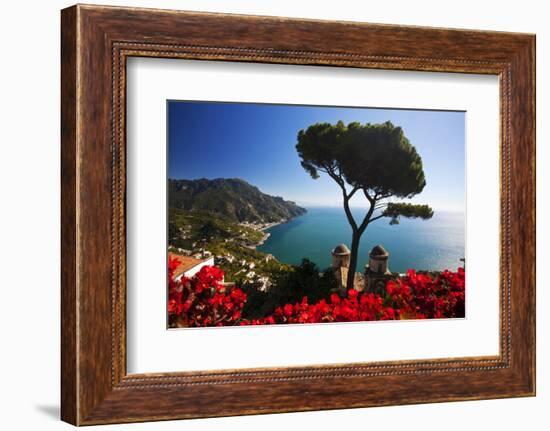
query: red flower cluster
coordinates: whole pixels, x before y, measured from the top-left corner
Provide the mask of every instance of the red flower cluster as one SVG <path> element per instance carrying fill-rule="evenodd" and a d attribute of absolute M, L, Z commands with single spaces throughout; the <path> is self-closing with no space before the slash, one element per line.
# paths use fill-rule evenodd
<path fill-rule="evenodd" d="M 323 299 L 314 304 L 309 304 L 307 297 L 304 297 L 300 303 L 292 304 L 286 304 L 282 307 L 277 307 L 272 315 L 261 319 L 257 319 L 249 321 L 241 321 L 241 325 L 281 324 L 288 323 L 318 323 L 341 322 L 367 321 L 376 320 L 392 320 L 398 318 L 398 316 L 393 308 L 384 306 L 382 297 L 371 293 L 360 293 L 353 289 L 349 289 L 346 296 L 344 299 L 333 293 L 328 301 Z"/>
<path fill-rule="evenodd" d="M 434 276 L 409 270 L 406 276 L 388 282 L 386 286 L 386 295 L 360 292 L 350 288 L 343 298 L 336 294 L 332 294 L 328 301 L 324 299 L 314 304 L 309 304 L 306 296 L 301 302 L 277 307 L 273 314 L 260 319 L 244 319 L 240 316 L 248 296 L 240 289 L 235 287 L 229 288 L 222 284 L 223 272 L 218 268 L 210 266 L 204 267 L 192 279 L 182 278 L 176 281 L 173 276 L 178 260 L 170 260 L 169 265 L 169 292 L 168 311 L 170 327 L 254 325 L 297 323 L 316 323 L 384 320 L 464 317 L 465 283 L 465 273 L 461 267 L 457 272 L 444 271 Z"/>
<path fill-rule="evenodd" d="M 169 323 L 171 327 L 231 326 L 240 322 L 242 309 L 246 301 L 246 294 L 239 288 L 227 288 L 222 282 L 224 274 L 222 270 L 213 266 L 205 266 L 191 279 L 182 276 L 178 281 L 174 277 L 174 272 L 180 262 L 176 259 L 170 259 L 168 265 L 169 290 L 168 307 Z"/>
<path fill-rule="evenodd" d="M 418 319 L 431 318 L 448 318 L 465 317 L 465 272 L 463 268 L 458 268 L 457 272 L 443 271 L 438 273 L 433 279 L 430 275 L 409 270 L 405 276 L 395 281 L 389 281 L 386 286 L 387 295 L 391 300 L 391 306 L 399 310 L 402 318 L 414 318 Z"/>

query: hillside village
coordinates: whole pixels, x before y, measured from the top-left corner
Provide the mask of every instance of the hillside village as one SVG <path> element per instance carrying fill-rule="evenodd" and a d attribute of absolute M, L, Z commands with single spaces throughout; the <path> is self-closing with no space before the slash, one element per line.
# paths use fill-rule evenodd
<path fill-rule="evenodd" d="M 263 231 L 277 223 L 272 222 L 264 223 L 254 223 L 248 222 L 234 223 L 212 214 L 201 211 L 190 211 L 170 209 L 169 244 L 168 252 L 186 257 L 186 268 L 184 272 L 192 275 L 202 266 L 214 264 L 224 270 L 226 281 L 241 284 L 250 284 L 255 286 L 258 290 L 265 291 L 271 286 L 271 276 L 274 272 L 289 271 L 291 266 L 277 262 L 273 255 L 257 251 L 256 247 L 262 244 L 270 235 Z"/>

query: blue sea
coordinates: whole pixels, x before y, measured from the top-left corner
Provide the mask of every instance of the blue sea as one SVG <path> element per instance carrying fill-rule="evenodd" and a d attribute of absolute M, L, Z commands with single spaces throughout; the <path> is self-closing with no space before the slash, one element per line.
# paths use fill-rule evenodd
<path fill-rule="evenodd" d="M 465 214 L 456 212 L 436 212 L 431 220 L 401 219 L 398 225 L 389 225 L 389 219 L 384 218 L 376 221 L 368 226 L 361 239 L 357 271 L 362 271 L 368 260 L 368 253 L 375 245 L 380 244 L 389 252 L 389 269 L 393 272 L 405 273 L 407 269 L 426 270 L 439 270 L 448 269 L 455 270 L 462 265 L 461 258 L 465 257 Z M 273 254 L 279 261 L 290 264 L 299 264 L 303 258 L 308 258 L 324 270 L 331 265 L 331 251 L 336 245 L 343 243 L 350 247 L 351 239 L 351 230 L 342 208 L 328 207 L 310 207 L 305 215 L 297 217 L 286 223 L 278 225 L 266 230 L 270 235 L 266 242 L 257 248 L 260 251 Z M 364 209 L 354 209 L 355 218 L 359 221 Z"/>

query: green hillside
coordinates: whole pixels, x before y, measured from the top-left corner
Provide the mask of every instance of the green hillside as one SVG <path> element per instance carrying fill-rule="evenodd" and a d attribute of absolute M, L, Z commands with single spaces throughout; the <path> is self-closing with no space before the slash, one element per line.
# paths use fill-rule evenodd
<path fill-rule="evenodd" d="M 254 186 L 241 179 L 234 178 L 230 179 L 219 178 L 211 180 L 207 179 L 190 180 L 180 179 L 170 179 L 168 184 L 169 190 L 169 207 L 189 211 L 205 211 L 235 222 L 245 222 L 259 224 L 279 222 L 304 214 L 307 210 L 290 201 L 286 201 L 281 197 L 267 195 Z"/>

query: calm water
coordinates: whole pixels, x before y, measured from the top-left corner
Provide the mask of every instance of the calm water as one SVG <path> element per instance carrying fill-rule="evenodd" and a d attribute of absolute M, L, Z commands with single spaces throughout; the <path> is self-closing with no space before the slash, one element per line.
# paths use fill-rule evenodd
<path fill-rule="evenodd" d="M 390 254 L 389 263 L 390 271 L 403 272 L 410 268 L 421 270 L 435 270 L 450 269 L 454 270 L 462 264 L 459 259 L 465 256 L 465 220 L 464 213 L 436 212 L 431 220 L 406 219 L 402 218 L 399 225 L 389 225 L 389 219 L 381 219 L 369 225 L 362 237 L 359 252 L 358 271 L 362 271 L 368 260 L 368 252 L 377 244 L 383 245 Z M 322 269 L 331 265 L 330 251 L 339 243 L 345 243 L 349 248 L 351 241 L 351 230 L 342 208 L 316 208 L 309 208 L 307 213 L 284 224 L 276 226 L 266 231 L 271 234 L 269 238 L 258 250 L 273 254 L 279 261 L 291 264 L 299 264 L 305 256 L 314 262 Z M 364 210 L 356 210 L 356 220 Z"/>

